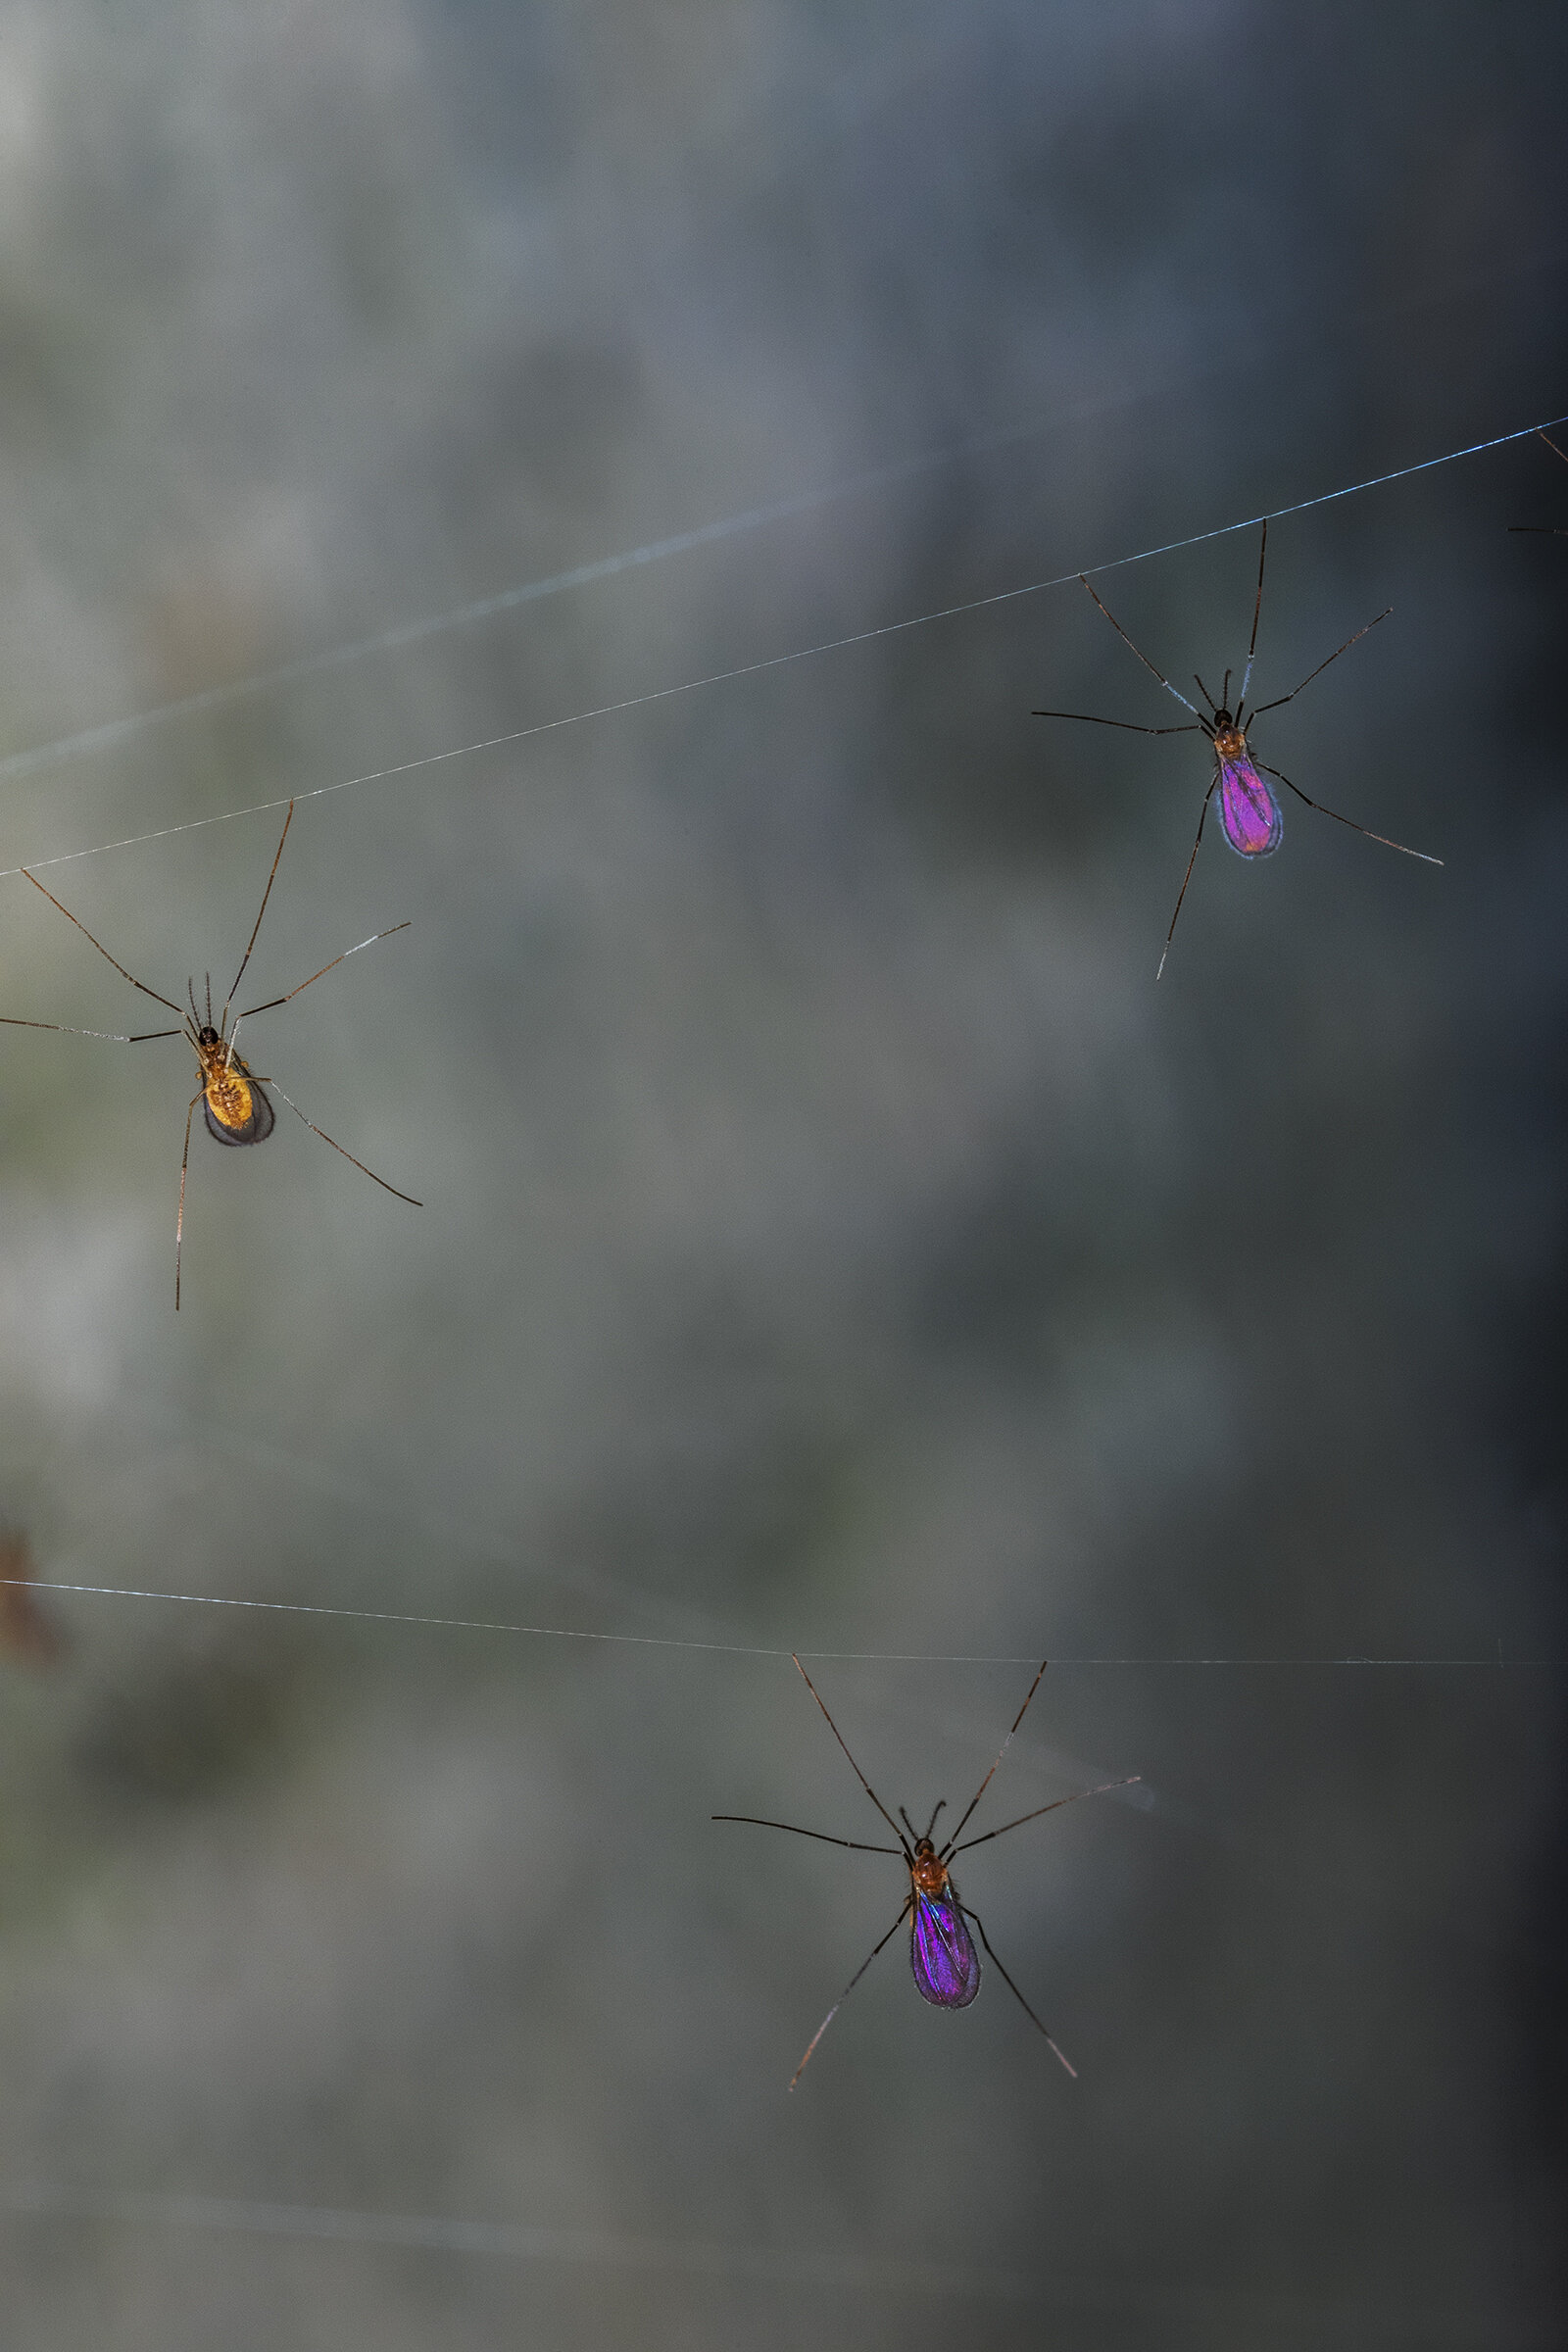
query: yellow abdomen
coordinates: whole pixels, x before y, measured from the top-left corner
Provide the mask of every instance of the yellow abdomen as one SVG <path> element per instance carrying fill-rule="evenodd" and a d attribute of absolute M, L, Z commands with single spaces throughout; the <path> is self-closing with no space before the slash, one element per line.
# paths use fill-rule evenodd
<path fill-rule="evenodd" d="M 227 1068 L 210 1077 L 205 1088 L 206 1102 L 214 1117 L 222 1125 L 232 1130 L 241 1130 L 251 1122 L 254 1110 L 253 1088 L 236 1068 Z"/>

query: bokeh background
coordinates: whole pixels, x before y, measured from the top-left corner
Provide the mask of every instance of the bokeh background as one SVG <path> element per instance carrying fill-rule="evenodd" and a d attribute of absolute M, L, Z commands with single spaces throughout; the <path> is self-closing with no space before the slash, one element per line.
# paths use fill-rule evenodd
<path fill-rule="evenodd" d="M 246 990 L 270 996 L 383 924 L 413 924 L 256 1028 L 249 1050 L 317 1122 L 425 1206 L 390 1200 L 283 1112 L 265 1152 L 193 1144 L 182 1312 L 172 1305 L 185 1051 L 0 1029 L 0 1509 L 47 1582 L 644 1637 L 595 1642 L 59 1592 L 9 1607 L 0 1658 L 0 2258 L 13 2352 L 665 2346 L 1548 2346 L 1562 2341 L 1561 1457 L 1567 543 L 1505 528 L 1568 522 L 1568 467 L 1528 439 L 1278 524 L 1254 685 L 1267 700 L 1388 603 L 1396 613 L 1259 738 L 1307 792 L 1446 862 L 1402 859 L 1291 804 L 1282 855 L 1254 870 L 1205 842 L 1164 982 L 1153 974 L 1206 780 L 1202 747 L 1034 720 L 1042 702 L 1158 725 L 1177 715 L 1073 585 L 302 802 Z M 10 0 L 0 13 L 0 862 L 12 867 L 242 810 L 1239 521 L 1568 410 L 1559 10 L 1085 0 Z M 964 2016 L 924 2008 L 895 1943 L 785 2096 L 805 2040 L 901 1899 L 897 1865 L 707 1819 L 747 1810 L 874 1838 L 877 1826 L 787 1658 L 798 1645 L 877 1788 L 917 1810 L 977 1784 L 1044 1651 L 1054 1663 L 979 1825 L 1119 1773 L 1145 1778 L 975 1854 L 962 1888 L 1081 2073 L 1069 2082 L 994 1975 Z M 47 869 L 66 905 L 164 994 L 237 962 L 282 821 L 277 806 Z M 1106 575 L 1101 592 L 1178 681 L 1242 660 L 1257 553 L 1249 531 Z M 115 1031 L 146 1008 L 33 890 L 0 881 L 0 1010 Z M 212 691 L 722 521 L 704 543 L 260 687 Z"/>

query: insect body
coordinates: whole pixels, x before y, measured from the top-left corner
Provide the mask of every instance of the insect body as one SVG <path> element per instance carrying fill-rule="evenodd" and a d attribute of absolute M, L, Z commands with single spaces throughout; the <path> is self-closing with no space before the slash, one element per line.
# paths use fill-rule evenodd
<path fill-rule="evenodd" d="M 968 1932 L 956 1887 L 928 1836 L 916 1839 L 909 1865 L 913 1913 L 910 1934 L 910 1967 L 917 1989 L 930 2004 L 952 2008 L 967 2007 L 977 1996 L 981 1978 L 980 1960 Z"/>
<path fill-rule="evenodd" d="M 408 926 L 402 923 L 358 944 L 281 996 L 246 1009 L 228 1026 L 232 1000 L 254 950 L 292 819 L 294 804 L 291 800 L 261 906 L 244 956 L 220 1015 L 214 1019 L 210 978 L 206 986 L 205 1008 L 198 1006 L 192 980 L 187 982 L 188 1011 L 132 976 L 25 867 L 25 876 L 77 928 L 130 985 L 179 1015 L 180 1027 L 123 1037 L 80 1030 L 59 1024 L 0 1015 L 0 1022 L 90 1037 L 126 1045 L 178 1036 L 185 1038 L 196 1057 L 200 1086 L 188 1104 L 180 1173 L 176 1235 L 175 1310 L 180 1302 L 183 1217 L 191 1126 L 196 1104 L 201 1103 L 207 1132 L 224 1147 L 243 1147 L 266 1142 L 275 1129 L 275 1112 L 265 1088 L 277 1082 L 257 1076 L 235 1049 L 243 1021 L 282 1005 L 364 948 Z M 307 1117 L 278 1087 L 276 1091 L 305 1125 L 380 1187 L 413 1205 L 421 1204 L 379 1177 Z"/>
<path fill-rule="evenodd" d="M 1213 739 L 1217 765 L 1217 785 L 1222 827 L 1229 844 L 1244 858 L 1259 858 L 1273 854 L 1283 835 L 1283 816 L 1278 801 L 1248 751 L 1245 732 L 1234 721 L 1222 725 L 1217 721 Z M 1228 719 L 1229 713 L 1219 712 L 1219 721 Z"/>
<path fill-rule="evenodd" d="M 979 1994 L 982 1965 L 969 1931 L 971 1922 L 986 1952 L 1027 2015 L 1070 2076 L 1076 2073 L 997 1957 L 978 1914 L 962 1903 L 950 1868 L 954 1856 L 1079 1798 L 1132 1784 L 1123 1780 L 1054 1801 L 973 1839 L 958 1842 L 1024 1716 L 1047 1667 L 1044 1660 L 997 1757 L 953 1833 L 938 1850 L 932 1835 L 946 1799 L 938 1803 L 924 1834 L 916 1834 L 906 1810 L 901 1807 L 902 1831 L 868 1784 L 797 1656 L 794 1662 L 866 1793 L 899 1841 L 896 1846 L 874 1845 L 758 1817 L 718 1815 L 711 1819 L 773 1828 L 856 1850 L 902 1856 L 910 1885 L 897 1919 L 854 1975 L 812 2037 L 790 2083 L 792 2090 L 842 2003 L 907 1918 L 910 1927 L 909 1959 L 916 1989 L 929 2004 L 950 2009 L 967 2008 Z"/>
<path fill-rule="evenodd" d="M 1161 976 L 1200 843 L 1209 804 L 1218 792 L 1222 829 L 1232 849 L 1249 860 L 1270 856 L 1279 846 L 1283 832 L 1283 811 L 1267 776 L 1284 784 L 1305 805 L 1384 845 L 1437 865 L 1444 861 L 1379 835 L 1312 800 L 1278 769 L 1255 760 L 1249 746 L 1249 731 L 1260 713 L 1283 707 L 1388 614 L 1386 610 L 1337 649 L 1289 694 L 1247 711 L 1246 701 L 1254 661 L 1266 556 L 1267 520 L 1263 524 L 1252 630 L 1241 692 L 1234 710 L 1229 705 L 1230 669 L 1225 672 L 1221 698 L 1216 702 L 1199 677 L 1194 679 L 1207 708 L 1201 712 L 1143 655 L 1083 575 L 1082 584 L 1130 649 L 1160 685 L 1194 714 L 1190 724 L 1157 728 L 1077 712 L 1039 710 L 1034 715 L 1077 720 L 1160 736 L 1200 731 L 1213 748 L 1215 763 L 1158 969 Z"/>
<path fill-rule="evenodd" d="M 272 1134 L 276 1116 L 262 1086 L 245 1061 L 234 1054 L 210 1021 L 199 1028 L 194 1042 L 202 1080 L 202 1103 L 207 1130 L 220 1145 L 243 1146 L 263 1142 Z"/>

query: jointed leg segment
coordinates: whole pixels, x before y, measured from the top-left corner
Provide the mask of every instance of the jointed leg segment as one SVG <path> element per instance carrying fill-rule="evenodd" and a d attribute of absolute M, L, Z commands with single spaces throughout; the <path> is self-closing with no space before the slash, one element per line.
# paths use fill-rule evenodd
<path fill-rule="evenodd" d="M 897 1919 L 854 1975 L 814 2034 L 789 2084 L 790 2091 L 794 2088 L 816 2047 L 839 2009 L 874 1960 L 898 1931 L 910 1909 L 910 1902 L 906 1899 Z"/>

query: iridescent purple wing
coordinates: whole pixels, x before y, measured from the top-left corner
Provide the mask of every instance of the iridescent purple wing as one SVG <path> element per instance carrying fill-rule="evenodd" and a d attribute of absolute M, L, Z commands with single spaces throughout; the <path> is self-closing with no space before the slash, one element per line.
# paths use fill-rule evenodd
<path fill-rule="evenodd" d="M 1276 796 L 1250 757 L 1245 754 L 1237 759 L 1220 760 L 1219 795 L 1221 820 L 1229 845 L 1243 858 L 1253 858 L 1273 854 L 1282 839 L 1283 817 Z"/>
<path fill-rule="evenodd" d="M 917 1989 L 927 2002 L 951 2008 L 966 2007 L 977 1996 L 981 1974 L 980 1963 L 961 1912 L 950 1897 L 931 1897 L 917 1891 L 910 1940 L 910 1965 Z"/>

